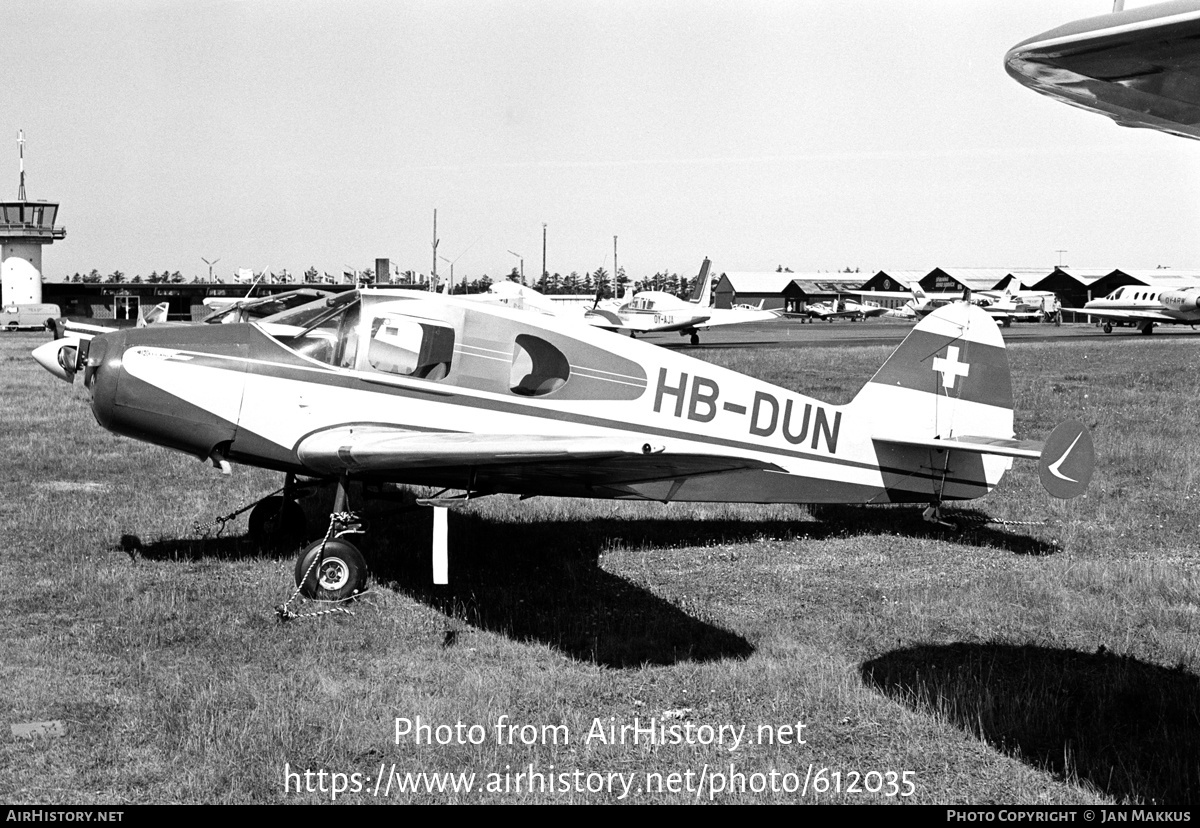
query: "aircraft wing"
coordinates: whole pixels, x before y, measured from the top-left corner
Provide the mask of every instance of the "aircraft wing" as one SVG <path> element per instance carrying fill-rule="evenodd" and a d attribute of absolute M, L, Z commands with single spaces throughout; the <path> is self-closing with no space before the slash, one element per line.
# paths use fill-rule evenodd
<path fill-rule="evenodd" d="M 1125 126 L 1150 128 L 1197 140 L 1200 134 L 1200 0 L 1176 0 L 1081 20 L 1048 31 L 1016 45 L 1005 57 L 1006 70 L 1018 83 L 1063 102 L 1102 114 Z"/>
<path fill-rule="evenodd" d="M 513 482 L 536 484 L 541 490 L 562 491 L 602 488 L 637 496 L 664 499 L 661 485 L 654 494 L 643 488 L 648 484 L 678 481 L 697 476 L 753 469 L 782 471 L 773 464 L 732 455 L 671 452 L 660 443 L 638 442 L 629 438 L 412 432 L 392 427 L 341 427 L 306 437 L 298 446 L 298 456 L 307 467 L 321 474 L 353 473 L 401 480 L 410 471 L 446 470 L 447 478 L 461 481 L 457 488 L 489 489 L 489 481 L 504 481 L 511 490 Z"/>
<path fill-rule="evenodd" d="M 1163 312 L 1152 310 L 1115 309 L 1109 310 L 1062 308 L 1061 310 L 1099 318 L 1133 322 L 1150 321 L 1162 323 L 1176 323 L 1180 322 L 1179 318 L 1171 316 Z"/>

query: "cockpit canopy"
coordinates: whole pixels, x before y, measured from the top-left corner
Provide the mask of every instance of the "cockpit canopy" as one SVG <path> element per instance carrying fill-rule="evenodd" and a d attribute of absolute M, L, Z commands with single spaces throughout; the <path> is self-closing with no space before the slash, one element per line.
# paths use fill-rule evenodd
<path fill-rule="evenodd" d="M 414 292 L 350 291 L 271 316 L 259 322 L 259 327 L 285 347 L 308 360 L 359 373 L 366 378 L 406 378 L 527 397 L 552 397 L 564 399 L 634 399 L 643 392 L 647 380 L 641 365 L 535 321 L 541 317 L 502 310 L 490 305 Z M 594 335 L 590 328 L 580 327 L 583 335 Z"/>

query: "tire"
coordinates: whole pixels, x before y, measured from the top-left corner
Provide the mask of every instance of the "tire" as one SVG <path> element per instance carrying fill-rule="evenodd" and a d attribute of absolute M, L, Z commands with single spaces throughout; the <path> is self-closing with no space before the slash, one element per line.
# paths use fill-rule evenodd
<path fill-rule="evenodd" d="M 262 547 L 279 549 L 294 548 L 304 543 L 308 538 L 307 518 L 302 508 L 295 501 L 279 495 L 274 495 L 263 500 L 252 509 L 248 519 L 248 535 Z"/>
<path fill-rule="evenodd" d="M 1105 321 L 1102 327 L 1103 331 L 1107 334 L 1112 332 L 1113 327 L 1111 322 Z"/>
<path fill-rule="evenodd" d="M 700 338 L 698 333 L 692 333 L 690 336 L 690 344 L 694 346 L 700 344 Z"/>
<path fill-rule="evenodd" d="M 363 554 L 353 545 L 338 538 L 327 542 L 317 541 L 306 547 L 298 557 L 295 566 L 295 581 L 304 596 L 312 600 L 335 601 L 345 600 L 364 592 L 368 578 L 368 571 Z M 320 562 L 313 567 L 313 561 L 322 549 L 324 543 L 324 551 Z"/>

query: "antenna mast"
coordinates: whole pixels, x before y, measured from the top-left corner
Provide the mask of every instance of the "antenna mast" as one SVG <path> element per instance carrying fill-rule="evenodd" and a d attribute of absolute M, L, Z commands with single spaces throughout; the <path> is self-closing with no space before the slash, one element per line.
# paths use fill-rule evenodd
<path fill-rule="evenodd" d="M 23 156 L 23 151 L 25 140 L 23 136 L 23 130 L 19 130 L 18 142 L 19 146 L 19 186 L 18 201 L 26 201 L 25 176 Z"/>
<path fill-rule="evenodd" d="M 437 289 L 437 263 L 438 257 L 437 250 L 439 242 L 437 235 L 437 211 L 435 207 L 433 214 L 433 230 L 432 253 L 432 276 L 429 288 L 432 291 Z"/>

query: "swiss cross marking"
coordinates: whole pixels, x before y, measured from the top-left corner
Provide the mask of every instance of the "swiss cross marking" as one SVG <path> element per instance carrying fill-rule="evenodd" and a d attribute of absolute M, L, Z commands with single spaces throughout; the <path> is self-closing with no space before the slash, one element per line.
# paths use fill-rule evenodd
<path fill-rule="evenodd" d="M 946 358 L 935 357 L 932 364 L 933 370 L 942 374 L 942 387 L 953 389 L 957 377 L 965 377 L 969 374 L 970 364 L 959 362 L 960 349 L 956 346 L 948 346 Z"/>

